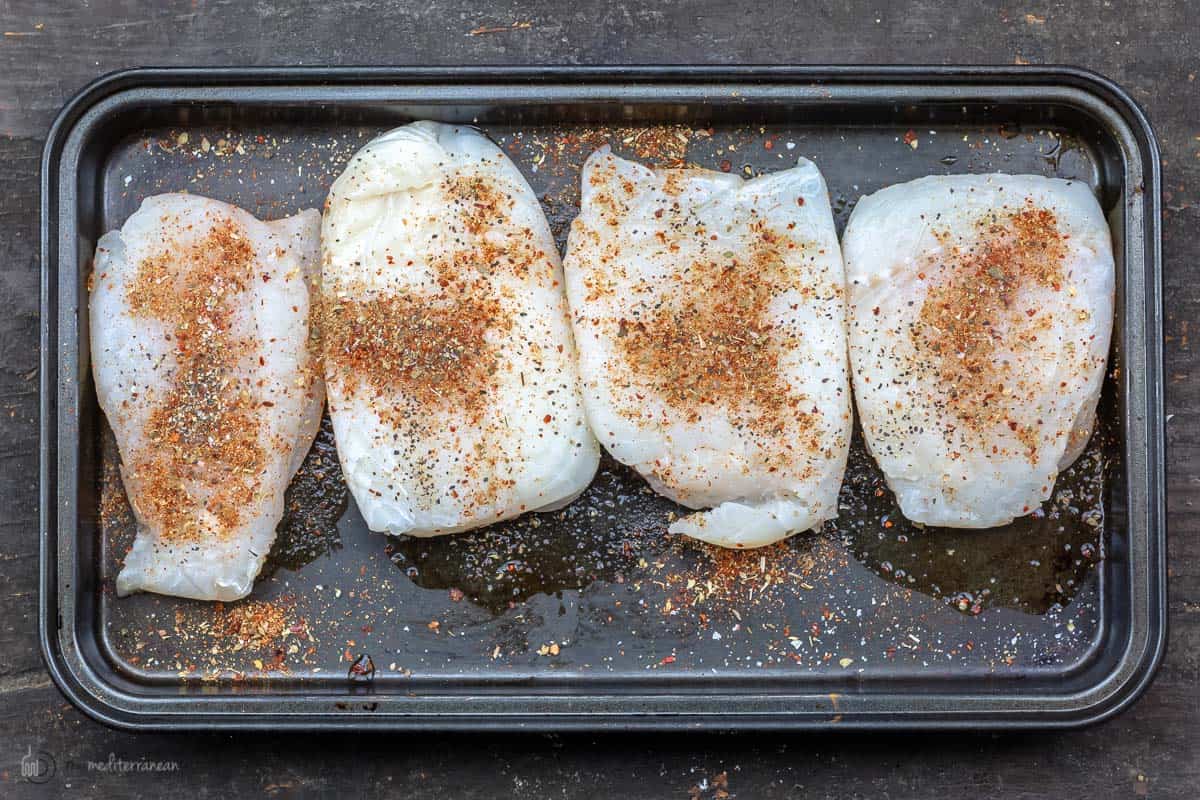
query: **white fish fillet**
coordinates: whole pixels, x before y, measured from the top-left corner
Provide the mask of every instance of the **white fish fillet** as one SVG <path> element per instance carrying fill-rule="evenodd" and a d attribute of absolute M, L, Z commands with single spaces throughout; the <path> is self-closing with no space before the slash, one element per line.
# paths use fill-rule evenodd
<path fill-rule="evenodd" d="M 617 157 L 603 147 L 588 159 L 583 172 L 581 213 L 572 227 L 564 264 L 589 421 L 595 434 L 616 459 L 637 469 L 656 491 L 692 509 L 712 508 L 674 522 L 669 530 L 726 547 L 759 547 L 835 518 L 851 426 L 846 340 L 843 266 L 824 180 L 812 162 L 752 180 L 705 170 L 654 170 Z"/>
<path fill-rule="evenodd" d="M 1096 198 L 1085 183 L 1038 177 L 995 175 L 930 177 L 887 188 L 859 201 L 848 224 L 843 241 L 851 299 L 851 357 L 857 405 L 867 443 L 908 519 L 932 525 L 980 528 L 1002 525 L 1037 508 L 1050 495 L 1058 473 L 1079 456 L 1090 435 L 1108 353 L 1114 303 L 1114 265 L 1109 230 Z"/>
<path fill-rule="evenodd" d="M 331 412 L 343 474 L 370 529 L 424 536 L 467 530 L 532 511 L 561 507 L 584 490 L 597 469 L 599 450 L 585 423 L 557 249 L 536 195 L 510 160 L 479 131 L 422 121 L 382 134 L 359 151 L 331 188 L 323 228 L 326 370 Z"/>
<path fill-rule="evenodd" d="M 248 594 L 273 541 L 284 509 L 284 491 L 311 445 L 319 424 L 324 395 L 315 341 L 310 352 L 309 297 L 317 266 L 319 214 L 312 210 L 268 224 L 229 204 L 184 193 L 149 197 L 121 228 L 102 237 L 97 245 L 90 302 L 92 363 L 98 399 L 117 438 L 124 486 L 137 519 L 137 536 L 116 581 L 120 595 L 142 590 L 203 600 L 235 600 Z"/>

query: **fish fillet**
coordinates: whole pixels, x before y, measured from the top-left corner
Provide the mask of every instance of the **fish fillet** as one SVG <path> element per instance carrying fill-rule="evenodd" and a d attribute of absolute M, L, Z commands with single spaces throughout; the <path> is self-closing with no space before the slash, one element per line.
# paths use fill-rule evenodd
<path fill-rule="evenodd" d="M 345 479 L 371 530 L 426 536 L 469 530 L 528 512 L 560 507 L 583 491 L 596 471 L 599 451 L 584 418 L 558 254 L 539 201 L 517 168 L 495 145 L 474 129 L 419 121 L 377 137 L 357 153 L 331 188 L 323 227 L 324 337 L 330 409 Z"/>
<path fill-rule="evenodd" d="M 1097 200 L 1086 183 L 1040 177 L 993 175 L 930 177 L 887 188 L 858 201 L 842 240 L 850 289 L 850 348 L 857 407 L 867 443 L 908 519 L 932 525 L 978 529 L 1002 525 L 1037 508 L 1051 493 L 1058 473 L 1078 457 L 1090 436 L 1103 380 L 1113 320 L 1114 266 L 1109 229 Z"/>
<path fill-rule="evenodd" d="M 837 498 L 847 458 L 850 421 L 843 266 L 824 180 L 815 165 L 803 159 L 793 168 L 744 182 L 739 176 L 698 169 L 653 170 L 600 149 L 588 159 L 583 171 L 581 212 L 571 230 L 564 264 L 588 418 L 595 434 L 616 459 L 636 468 L 656 491 L 692 509 L 711 509 L 676 520 L 669 530 L 726 547 L 759 547 L 821 524 L 837 515 Z"/>
<path fill-rule="evenodd" d="M 141 590 L 204 600 L 235 600 L 248 594 L 270 548 L 283 513 L 285 489 L 308 450 L 318 429 L 324 393 L 315 343 L 310 341 L 309 298 L 317 268 L 319 213 L 310 210 L 284 220 L 266 223 L 231 205 L 185 193 L 150 196 L 119 230 L 103 235 L 97 246 L 90 299 L 92 364 L 98 399 L 117 438 L 124 486 L 137 520 L 137 536 L 116 581 L 120 595 Z"/>

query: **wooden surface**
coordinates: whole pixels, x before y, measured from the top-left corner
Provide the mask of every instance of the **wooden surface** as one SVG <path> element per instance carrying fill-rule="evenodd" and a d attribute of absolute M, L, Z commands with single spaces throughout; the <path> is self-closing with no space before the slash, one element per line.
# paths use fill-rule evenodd
<path fill-rule="evenodd" d="M 0 0 L 0 330 L 0 711 L 0 797 L 54 797 L 62 794 L 119 797 L 337 794 L 364 797 L 716 797 L 923 798 L 1014 797 L 1019 798 L 1200 797 L 1200 540 L 1194 534 L 1200 497 L 1200 436 L 1197 432 L 1200 367 L 1192 346 L 1200 300 L 1200 33 L 1197 3 L 1180 0 L 949 4 L 926 2 L 764 2 L 566 3 L 550 0 L 455 5 L 438 0 L 410 4 L 333 0 L 312 3 L 132 2 L 97 0 L 87 4 Z M 531 736 L 433 736 L 133 735 L 102 728 L 68 705 L 47 678 L 36 641 L 37 563 L 37 447 L 38 162 L 44 135 L 57 108 L 86 81 L 111 70 L 134 65 L 652 63 L 1027 63 L 1070 63 L 1098 70 L 1123 84 L 1148 111 L 1163 145 L 1165 194 L 1164 226 L 1170 547 L 1170 648 L 1157 680 L 1136 708 L 1107 724 L 1080 732 L 1018 735 L 824 736 L 783 735 Z M 108 761 L 110 754 L 122 759 L 176 762 L 176 772 L 123 774 L 87 768 L 87 761 Z M 30 749 L 53 755 L 58 775 L 41 787 L 20 778 L 20 758 Z M 522 23 L 500 33 L 471 31 Z"/>

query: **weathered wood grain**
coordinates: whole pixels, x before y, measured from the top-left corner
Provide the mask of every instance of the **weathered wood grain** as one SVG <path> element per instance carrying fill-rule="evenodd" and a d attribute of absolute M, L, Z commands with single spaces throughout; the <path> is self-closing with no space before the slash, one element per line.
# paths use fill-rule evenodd
<path fill-rule="evenodd" d="M 377 3 L 349 0 L 308 3 L 95 0 L 87 4 L 0 0 L 0 305 L 0 610 L 0 795 L 7 797 L 106 796 L 286 797 L 310 794 L 368 797 L 718 797 L 722 772 L 730 795 L 743 798 L 1200 797 L 1200 488 L 1200 365 L 1195 344 L 1200 324 L 1200 37 L 1196 5 L 1186 0 L 950 4 L 919 2 L 615 2 Z M 1171 589 L 1169 654 L 1155 684 L 1135 709 L 1105 725 L 1080 732 L 1007 736 L 733 736 L 374 737 L 135 735 L 109 731 L 68 706 L 44 673 L 36 643 L 37 463 L 37 170 L 42 138 L 59 106 L 78 88 L 103 72 L 134 65 L 650 63 L 1013 63 L 1071 63 L 1101 71 L 1121 83 L 1147 108 L 1161 139 L 1166 190 L 1164 224 Z M 87 761 L 105 761 L 109 755 L 179 763 L 179 772 L 123 775 L 87 770 Z M 18 761 L 28 748 L 49 752 L 60 765 L 56 778 L 41 788 L 21 780 Z M 528 27 L 471 36 L 471 30 L 529 22 Z"/>

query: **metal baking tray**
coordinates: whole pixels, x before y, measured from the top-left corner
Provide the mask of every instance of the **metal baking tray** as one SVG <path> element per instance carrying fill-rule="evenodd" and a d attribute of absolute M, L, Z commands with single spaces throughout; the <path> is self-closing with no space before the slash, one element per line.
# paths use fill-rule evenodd
<path fill-rule="evenodd" d="M 42 166 L 41 638 L 50 672 L 69 699 L 103 722 L 126 728 L 462 729 L 741 728 L 998 728 L 1081 725 L 1108 717 L 1131 704 L 1152 678 L 1166 640 L 1159 196 L 1159 160 L 1153 132 L 1132 99 L 1103 77 L 1070 68 L 666 67 L 660 68 L 435 69 L 399 68 L 141 69 L 103 77 L 68 103 L 49 133 Z M 927 174 L 998 171 L 1073 177 L 1093 185 L 1112 223 L 1118 268 L 1116 331 L 1097 433 L 1084 458 L 1060 478 L 1055 496 L 1032 516 L 991 532 L 921 529 L 904 521 L 874 464 L 855 440 L 837 522 L 764 551 L 730 554 L 664 534 L 675 506 L 651 494 L 636 475 L 607 460 L 588 493 L 566 509 L 459 536 L 419 541 L 371 534 L 345 494 L 327 426 L 294 483 L 276 547 L 249 601 L 223 606 L 149 595 L 116 598 L 112 581 L 132 534 L 110 433 L 98 409 L 90 376 L 86 287 L 96 237 L 121 223 L 150 193 L 185 190 L 227 200 L 267 219 L 321 204 L 329 184 L 349 156 L 375 133 L 418 117 L 478 125 L 508 151 L 537 190 L 561 244 L 578 204 L 578 165 L 600 142 L 647 162 L 695 164 L 752 175 L 811 157 L 827 177 L 839 228 L 860 194 Z"/>

